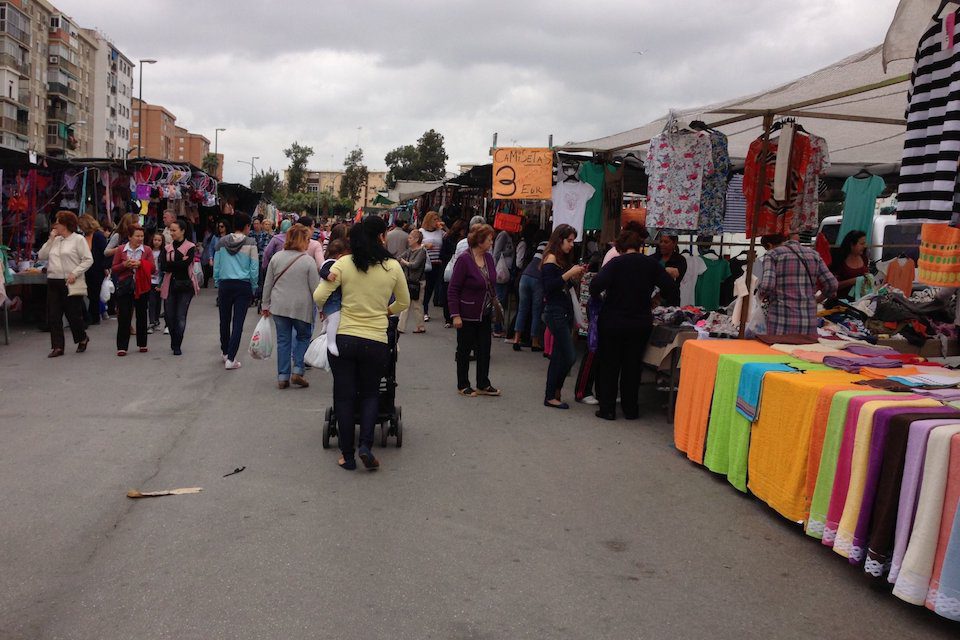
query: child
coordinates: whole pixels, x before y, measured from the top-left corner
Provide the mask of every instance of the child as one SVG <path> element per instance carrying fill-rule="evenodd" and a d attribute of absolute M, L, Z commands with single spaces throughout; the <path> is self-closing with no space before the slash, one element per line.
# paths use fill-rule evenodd
<path fill-rule="evenodd" d="M 342 295 L 341 289 L 337 288 L 328 298 L 321 311 L 326 320 L 327 347 L 329 352 L 336 356 L 340 356 L 336 343 L 336 334 L 339 323 Z M 330 241 L 326 254 L 326 259 L 320 268 L 320 277 L 332 282 L 336 280 L 330 271 L 336 260 L 348 253 L 346 243 L 340 239 Z"/>
<path fill-rule="evenodd" d="M 162 278 L 162 274 L 159 269 L 155 269 L 151 276 L 151 289 L 149 293 L 148 306 L 148 314 L 150 327 L 147 333 L 152 333 L 160 325 L 161 307 L 162 302 L 160 293 Z M 162 251 L 164 243 L 164 239 L 162 234 L 158 232 L 151 235 L 151 248 L 155 256 L 159 256 Z"/>

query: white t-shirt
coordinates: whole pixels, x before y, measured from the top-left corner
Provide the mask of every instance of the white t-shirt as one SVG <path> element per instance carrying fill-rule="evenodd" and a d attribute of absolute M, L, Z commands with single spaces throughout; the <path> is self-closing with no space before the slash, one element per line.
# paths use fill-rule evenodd
<path fill-rule="evenodd" d="M 707 269 L 705 261 L 698 255 L 683 254 L 687 264 L 687 269 L 685 274 L 679 285 L 680 291 L 680 302 L 681 306 L 690 306 L 695 304 L 695 292 L 697 280 Z"/>
<path fill-rule="evenodd" d="M 569 181 L 562 181 L 552 187 L 552 197 L 553 225 L 554 229 L 561 224 L 570 224 L 577 232 L 578 239 L 582 238 L 584 217 L 586 204 L 595 193 L 594 187 L 586 183 Z"/>

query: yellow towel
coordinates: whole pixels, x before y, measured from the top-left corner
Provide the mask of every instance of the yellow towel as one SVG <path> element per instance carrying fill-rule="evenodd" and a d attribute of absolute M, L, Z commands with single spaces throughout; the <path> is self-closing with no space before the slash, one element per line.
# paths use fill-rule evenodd
<path fill-rule="evenodd" d="M 796 522 L 804 520 L 808 517 L 811 496 L 807 495 L 807 474 L 811 432 L 819 394 L 825 386 L 850 384 L 862 378 L 846 371 L 809 371 L 801 375 L 782 373 L 768 373 L 764 378 L 759 419 L 753 426 L 749 451 L 748 484 L 749 490 L 786 518 Z"/>

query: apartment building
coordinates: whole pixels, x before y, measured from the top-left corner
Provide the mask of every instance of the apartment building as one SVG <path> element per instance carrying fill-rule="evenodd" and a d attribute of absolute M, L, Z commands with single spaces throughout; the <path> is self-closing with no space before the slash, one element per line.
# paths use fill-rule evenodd
<path fill-rule="evenodd" d="M 33 112 L 40 111 L 40 102 L 33 108 L 30 89 L 32 64 L 31 55 L 32 25 L 30 16 L 21 9 L 20 2 L 10 1 L 0 3 L 0 147 L 24 151 L 31 148 L 31 132 L 36 131 L 39 138 L 39 128 L 31 129 Z"/>
<path fill-rule="evenodd" d="M 96 44 L 92 88 L 91 122 L 87 125 L 92 137 L 91 146 L 92 157 L 125 158 L 130 147 L 132 115 L 133 62 L 122 53 L 100 32 L 83 28 L 82 33 Z"/>
<path fill-rule="evenodd" d="M 326 192 L 338 195 L 344 172 L 342 171 L 313 171 L 307 170 L 305 177 L 305 188 L 308 193 Z M 362 198 L 364 204 L 354 203 L 360 206 L 371 206 L 378 193 L 386 190 L 385 180 L 386 172 L 370 171 L 368 175 L 365 197 Z"/>
<path fill-rule="evenodd" d="M 205 136 L 191 132 L 176 124 L 176 116 L 162 106 L 143 102 L 142 107 L 138 98 L 132 98 L 132 105 L 130 157 L 143 157 L 174 162 L 186 162 L 198 167 L 202 167 L 203 159 L 210 151 L 210 142 Z M 223 154 L 218 154 L 219 165 L 215 177 L 222 181 Z"/>

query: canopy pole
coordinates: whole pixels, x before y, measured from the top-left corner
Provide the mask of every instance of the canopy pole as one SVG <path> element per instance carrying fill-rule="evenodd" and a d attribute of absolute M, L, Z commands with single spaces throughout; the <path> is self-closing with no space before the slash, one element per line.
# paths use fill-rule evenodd
<path fill-rule="evenodd" d="M 770 135 L 774 116 L 773 112 L 767 111 L 763 117 L 763 134 L 759 161 L 762 170 L 757 173 L 753 205 L 754 205 L 753 217 L 746 273 L 747 294 L 741 309 L 739 333 L 739 338 L 743 339 L 745 335 L 745 328 L 752 299 L 752 285 L 753 265 L 756 258 L 756 233 L 759 223 L 760 211 L 763 201 L 763 187 L 766 178 L 767 168 L 765 159 L 768 153 L 770 145 Z"/>

